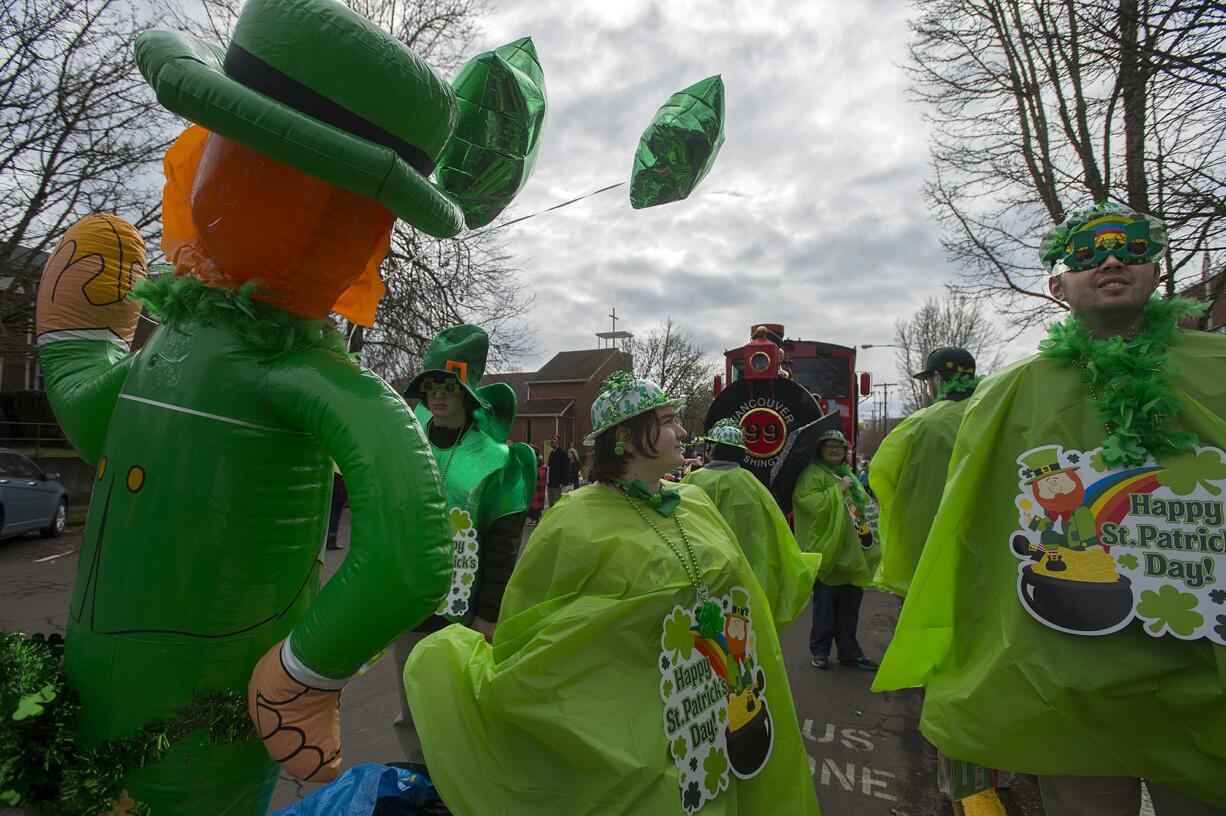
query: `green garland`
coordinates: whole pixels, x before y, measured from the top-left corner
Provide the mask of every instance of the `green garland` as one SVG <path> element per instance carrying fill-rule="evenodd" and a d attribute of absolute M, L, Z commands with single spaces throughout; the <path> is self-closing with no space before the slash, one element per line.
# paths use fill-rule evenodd
<path fill-rule="evenodd" d="M 983 376 L 977 376 L 966 373 L 958 373 L 946 382 L 939 386 L 936 398 L 938 402 L 947 398 L 952 394 L 962 392 L 973 392 L 979 383 L 983 380 Z"/>
<path fill-rule="evenodd" d="M 349 357 L 345 340 L 328 319 L 308 320 L 256 299 L 259 290 L 255 281 L 249 281 L 237 290 L 211 286 L 192 276 L 161 275 L 145 280 L 136 287 L 131 297 L 144 302 L 150 313 L 169 328 L 196 321 L 205 325 L 229 324 L 255 347 L 278 349 L 286 353 L 319 347 Z"/>
<path fill-rule="evenodd" d="M 26 638 L 14 632 L 0 635 L 0 757 L 0 804 L 42 807 L 64 816 L 91 816 L 112 809 L 125 793 L 121 782 L 132 770 L 161 760 L 170 747 L 195 731 L 206 730 L 209 744 L 229 744 L 258 738 L 248 715 L 244 696 L 228 689 L 199 692 L 172 717 L 145 725 L 132 737 L 112 739 L 95 748 L 80 750 L 74 742 L 79 702 L 67 685 L 62 666 L 63 642 L 59 636 Z M 128 799 L 123 802 L 127 813 L 139 816 L 148 812 L 147 806 Z"/>
<path fill-rule="evenodd" d="M 1039 355 L 1065 366 L 1080 365 L 1083 381 L 1090 392 L 1095 418 L 1105 426 L 1108 434 L 1102 445 L 1102 461 L 1110 467 L 1118 468 L 1142 465 L 1150 454 L 1156 459 L 1171 453 L 1185 452 L 1194 449 L 1198 441 L 1193 433 L 1171 431 L 1168 424 L 1180 410 L 1181 403 L 1172 386 L 1179 371 L 1166 354 L 1181 319 L 1199 316 L 1207 308 L 1206 304 L 1183 298 L 1162 299 L 1155 297 L 1146 306 L 1141 328 L 1132 340 L 1117 336 L 1104 339 L 1095 339 L 1091 330 L 1073 315 L 1049 327 L 1048 339 L 1041 341 Z"/>
<path fill-rule="evenodd" d="M 846 477 L 851 478 L 850 489 L 852 503 L 860 514 L 861 520 L 867 522 L 869 517 L 868 510 L 868 497 L 861 483 L 848 464 L 844 462 L 833 465 L 819 458 L 816 463 L 828 472 L 839 478 Z"/>

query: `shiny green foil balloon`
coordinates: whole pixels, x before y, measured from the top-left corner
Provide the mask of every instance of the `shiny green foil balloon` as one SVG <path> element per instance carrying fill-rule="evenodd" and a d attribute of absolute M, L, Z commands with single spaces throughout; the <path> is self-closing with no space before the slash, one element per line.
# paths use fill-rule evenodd
<path fill-rule="evenodd" d="M 717 75 L 703 80 L 675 94 L 660 108 L 642 136 L 635 156 L 630 187 L 630 198 L 633 208 L 638 209 L 685 199 L 711 169 L 724 140 L 724 88 L 721 77 Z"/>
<path fill-rule="evenodd" d="M 462 209 L 467 227 L 474 229 L 490 223 L 511 201 L 524 186 L 533 170 L 546 118 L 547 102 L 544 78 L 537 54 L 530 38 L 522 38 L 492 51 L 484 52 L 465 64 L 453 82 L 460 113 L 455 135 L 440 158 L 436 172 L 437 182 Z"/>

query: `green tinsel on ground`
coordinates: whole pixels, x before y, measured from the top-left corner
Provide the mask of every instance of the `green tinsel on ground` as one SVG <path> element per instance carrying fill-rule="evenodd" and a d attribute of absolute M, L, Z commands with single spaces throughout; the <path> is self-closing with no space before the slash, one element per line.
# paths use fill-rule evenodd
<path fill-rule="evenodd" d="M 190 322 L 199 322 L 206 325 L 229 324 L 254 346 L 290 352 L 319 347 L 349 357 L 345 340 L 328 319 L 307 320 L 256 299 L 259 289 L 253 280 L 236 290 L 210 286 L 192 276 L 175 277 L 169 273 L 142 281 L 131 296 L 145 304 L 151 314 L 163 324 L 172 327 Z"/>
<path fill-rule="evenodd" d="M 132 737 L 111 740 L 92 750 L 78 750 L 75 745 L 75 722 L 79 705 L 62 672 L 63 641 L 57 636 L 27 638 L 14 632 L 0 634 L 0 758 L 0 804 L 40 808 L 64 816 L 92 816 L 112 809 L 123 793 L 122 780 L 131 770 L 161 759 L 171 746 L 193 732 L 207 730 L 207 740 L 214 745 L 256 739 L 242 694 L 224 689 L 199 692 L 171 718 L 146 725 Z M 147 813 L 147 807 L 129 800 L 126 812 L 136 816 Z"/>
<path fill-rule="evenodd" d="M 978 385 L 983 379 L 983 377 L 962 373 L 954 376 L 948 381 L 943 383 L 938 389 L 936 401 L 940 401 L 946 399 L 951 394 L 963 392 L 973 392 Z"/>
<path fill-rule="evenodd" d="M 1108 434 L 1102 445 L 1102 459 L 1111 468 L 1136 466 L 1144 463 L 1150 454 L 1159 460 L 1163 455 L 1194 450 L 1198 440 L 1193 433 L 1171 431 L 1168 426 L 1182 405 L 1172 386 L 1179 371 L 1166 354 L 1182 319 L 1199 316 L 1207 308 L 1205 304 L 1179 297 L 1168 299 L 1153 298 L 1147 305 L 1141 327 L 1133 339 L 1117 336 L 1100 340 L 1094 338 L 1091 330 L 1071 315 L 1063 321 L 1050 326 L 1048 338 L 1041 342 L 1039 354 L 1060 364 L 1081 366 L 1083 381 L 1089 390 L 1097 421 L 1103 422 Z"/>

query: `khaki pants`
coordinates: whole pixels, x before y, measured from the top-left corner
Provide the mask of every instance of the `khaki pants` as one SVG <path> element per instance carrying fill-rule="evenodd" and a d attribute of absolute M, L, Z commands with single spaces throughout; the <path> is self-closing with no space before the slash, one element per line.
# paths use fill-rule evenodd
<path fill-rule="evenodd" d="M 409 705 L 403 679 L 404 666 L 414 646 L 429 633 L 409 631 L 405 633 L 392 644 L 392 654 L 397 671 L 397 683 L 400 713 L 393 726 L 406 761 L 417 763 L 425 763 L 425 758 Z"/>
<path fill-rule="evenodd" d="M 1141 780 L 1136 778 L 1095 776 L 1039 776 L 1038 780 L 1044 806 L 1047 816 L 1138 816 L 1141 806 Z M 1146 785 L 1154 808 L 1155 816 L 1226 816 L 1226 812 L 1168 787 L 1147 781 Z"/>

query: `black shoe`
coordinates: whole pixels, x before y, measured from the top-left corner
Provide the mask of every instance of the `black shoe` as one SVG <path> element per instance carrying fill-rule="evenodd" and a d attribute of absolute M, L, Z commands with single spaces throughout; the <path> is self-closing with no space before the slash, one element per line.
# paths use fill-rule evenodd
<path fill-rule="evenodd" d="M 868 671 L 876 671 L 880 665 L 876 662 L 861 655 L 860 657 L 848 660 L 840 659 L 839 664 L 843 666 L 849 666 Z"/>
<path fill-rule="evenodd" d="M 830 668 L 829 659 L 826 657 L 811 656 L 811 665 L 819 669 L 826 670 Z"/>
<path fill-rule="evenodd" d="M 344 548 L 341 545 L 333 543 L 329 543 L 325 546 L 327 550 L 340 550 Z"/>

